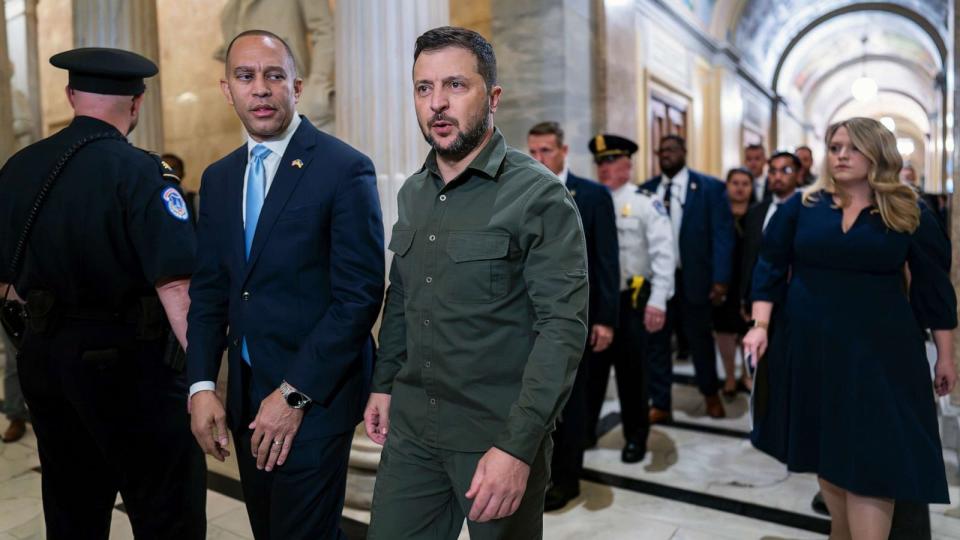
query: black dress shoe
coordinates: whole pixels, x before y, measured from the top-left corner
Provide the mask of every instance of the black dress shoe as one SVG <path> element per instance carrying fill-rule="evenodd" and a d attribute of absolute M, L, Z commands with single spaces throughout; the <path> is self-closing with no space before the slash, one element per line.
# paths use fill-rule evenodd
<path fill-rule="evenodd" d="M 646 446 L 633 441 L 628 441 L 622 451 L 621 460 L 626 463 L 636 463 L 641 461 L 644 459 L 646 452 Z"/>
<path fill-rule="evenodd" d="M 818 492 L 814 497 L 811 503 L 811 506 L 814 512 L 822 515 L 829 516 L 829 511 L 823 497 L 822 492 Z"/>
<path fill-rule="evenodd" d="M 569 501 L 579 496 L 580 493 L 579 486 L 572 488 L 561 488 L 553 485 L 546 493 L 544 504 L 544 511 L 553 511 L 561 509 L 566 506 Z"/>

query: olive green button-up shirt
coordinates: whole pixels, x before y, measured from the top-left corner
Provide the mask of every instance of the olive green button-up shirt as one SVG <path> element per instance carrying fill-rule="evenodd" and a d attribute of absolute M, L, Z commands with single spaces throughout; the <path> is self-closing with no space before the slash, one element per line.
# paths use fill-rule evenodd
<path fill-rule="evenodd" d="M 574 200 L 555 176 L 529 156 L 509 147 L 498 129 L 489 142 L 463 173 L 445 186 L 432 151 L 422 169 L 407 180 L 398 194 L 399 216 L 388 247 L 394 254 L 379 341 L 380 346 L 373 378 L 373 391 L 392 394 L 389 416 L 391 430 L 411 435 L 436 448 L 481 453 L 493 446 L 531 464 L 568 396 L 586 342 L 588 294 L 587 259 L 583 232 Z"/>

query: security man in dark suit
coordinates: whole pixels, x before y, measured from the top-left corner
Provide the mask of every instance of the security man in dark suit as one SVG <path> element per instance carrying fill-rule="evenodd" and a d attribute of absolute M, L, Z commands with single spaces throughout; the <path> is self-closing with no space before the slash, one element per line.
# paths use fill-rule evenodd
<path fill-rule="evenodd" d="M 182 355 L 176 354 L 177 341 L 185 345 L 188 282 L 194 266 L 195 234 L 189 211 L 176 183 L 164 178 L 164 168 L 159 158 L 131 146 L 125 138 L 137 123 L 145 87 L 143 79 L 158 73 L 154 63 L 136 54 L 118 49 L 77 49 L 52 56 L 51 64 L 70 71 L 66 95 L 76 115 L 68 127 L 12 156 L 0 174 L 0 281 L 13 284 L 15 295 L 26 299 L 27 325 L 20 347 L 19 372 L 37 439 L 43 478 L 42 490 L 47 539 L 107 538 L 117 493 L 121 495 L 136 538 L 205 538 L 205 461 L 190 433 Z"/>
<path fill-rule="evenodd" d="M 744 228 L 742 272 L 740 284 L 745 313 L 750 313 L 749 299 L 752 282 L 753 270 L 758 258 L 764 230 L 777 209 L 795 193 L 801 178 L 801 165 L 798 156 L 788 152 L 780 152 L 774 154 L 768 161 L 769 198 L 751 207 L 744 218 Z"/>
<path fill-rule="evenodd" d="M 642 187 L 657 194 L 669 214 L 673 225 L 677 256 L 676 293 L 668 305 L 667 330 L 659 333 L 651 340 L 650 371 L 651 423 L 669 420 L 671 415 L 672 368 L 669 339 L 670 329 L 676 325 L 678 316 L 689 341 L 698 386 L 705 399 L 707 416 L 716 418 L 725 417 L 725 411 L 717 393 L 719 388 L 716 366 L 716 355 L 712 330 L 712 306 L 723 304 L 731 278 L 734 237 L 733 219 L 724 183 L 717 179 L 689 169 L 686 163 L 686 141 L 678 135 L 667 135 L 659 141 L 658 155 L 662 174 L 647 181 Z"/>
<path fill-rule="evenodd" d="M 570 172 L 566 162 L 568 151 L 562 127 L 557 122 L 543 122 L 530 128 L 527 141 L 530 154 L 558 176 L 573 196 L 578 208 L 583 226 L 587 249 L 590 292 L 588 319 L 589 337 L 570 395 L 553 435 L 554 447 L 551 465 L 552 485 L 547 492 L 544 505 L 546 512 L 562 508 L 570 500 L 579 495 L 579 479 L 582 468 L 584 449 L 591 439 L 595 439 L 596 417 L 589 406 L 589 385 L 591 365 L 596 362 L 595 356 L 608 348 L 613 340 L 618 314 L 619 271 L 617 229 L 612 199 L 608 189 L 595 182 L 576 176 Z"/>

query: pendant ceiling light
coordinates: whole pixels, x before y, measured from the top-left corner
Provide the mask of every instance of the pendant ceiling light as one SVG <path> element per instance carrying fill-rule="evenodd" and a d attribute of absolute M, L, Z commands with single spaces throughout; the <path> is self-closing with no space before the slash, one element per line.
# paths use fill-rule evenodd
<path fill-rule="evenodd" d="M 878 86 L 875 80 L 866 75 L 866 48 L 868 39 L 865 34 L 861 40 L 863 47 L 861 59 L 861 76 L 855 80 L 851 86 L 851 93 L 856 100 L 860 102 L 869 102 L 875 100 L 878 94 Z"/>

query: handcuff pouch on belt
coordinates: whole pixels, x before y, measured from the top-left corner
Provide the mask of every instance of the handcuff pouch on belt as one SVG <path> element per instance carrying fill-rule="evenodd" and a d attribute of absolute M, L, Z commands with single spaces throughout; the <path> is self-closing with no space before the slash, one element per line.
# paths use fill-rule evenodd
<path fill-rule="evenodd" d="M 169 323 L 159 297 L 155 296 L 148 296 L 140 298 L 140 312 L 137 327 L 137 339 L 151 341 L 166 336 L 163 360 L 164 365 L 178 372 L 183 372 L 186 366 L 186 355 Z"/>
<path fill-rule="evenodd" d="M 629 279 L 627 284 L 629 289 L 630 295 L 631 307 L 636 310 L 640 310 L 644 309 L 651 295 L 651 286 L 650 281 L 639 275 L 634 275 Z"/>
<path fill-rule="evenodd" d="M 52 292 L 44 290 L 34 289 L 27 294 L 24 310 L 26 315 L 25 325 L 28 330 L 37 335 L 48 335 L 55 326 L 55 320 L 56 314 L 55 310 L 56 300 Z"/>

